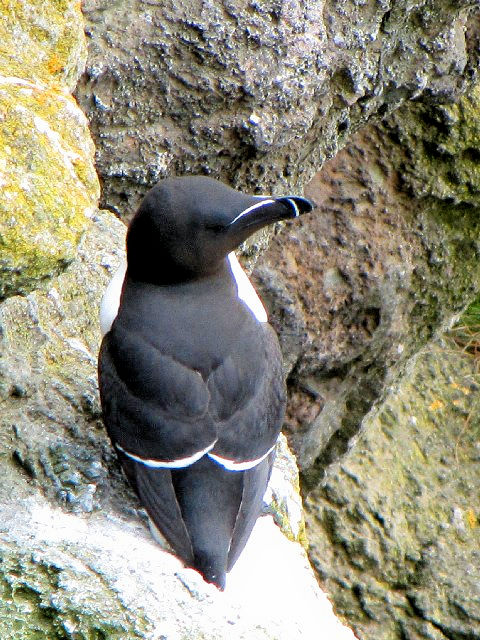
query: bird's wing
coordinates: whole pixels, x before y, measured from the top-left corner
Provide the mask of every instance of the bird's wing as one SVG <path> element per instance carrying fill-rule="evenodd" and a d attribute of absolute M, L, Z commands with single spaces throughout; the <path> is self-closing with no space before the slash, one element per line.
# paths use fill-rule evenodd
<path fill-rule="evenodd" d="M 271 473 L 276 452 L 272 451 L 267 457 L 254 467 L 241 473 L 243 476 L 243 485 L 242 498 L 233 530 L 228 553 L 227 568 L 229 572 L 237 560 L 246 544 L 257 519 L 260 513 L 263 502 L 263 497 L 267 488 Z M 234 473 L 239 476 L 239 471 Z"/>
<path fill-rule="evenodd" d="M 119 460 L 126 475 L 154 524 L 179 556 L 188 564 L 192 565 L 194 561 L 193 549 L 190 535 L 187 530 L 172 482 L 171 470 L 167 468 L 155 468 L 149 467 L 137 461 L 118 451 Z"/>
<path fill-rule="evenodd" d="M 228 471 L 206 456 L 196 463 L 182 469 L 165 469 L 148 467 L 123 455 L 120 451 L 119 456 L 123 467 L 151 519 L 178 555 L 188 564 L 199 570 L 208 581 L 213 582 L 223 589 L 225 585 L 225 575 L 233 566 L 243 550 L 261 510 L 262 498 L 267 486 L 274 458 L 273 452 L 254 468 L 243 472 Z"/>
<path fill-rule="evenodd" d="M 141 334 L 128 331 L 119 323 L 114 323 L 112 329 L 103 339 L 99 356 L 99 383 L 104 421 L 110 437 L 117 448 L 131 456 L 147 462 L 161 461 L 173 463 L 201 456 L 212 446 L 216 439 L 216 427 L 208 411 L 210 397 L 209 392 L 200 374 L 186 367 L 172 357 L 161 352 L 142 338 Z"/>
<path fill-rule="evenodd" d="M 280 353 L 276 336 L 268 325 L 247 327 L 238 342 L 243 348 L 232 349 L 211 373 L 206 383 L 200 375 L 115 322 L 103 341 L 99 358 L 99 379 L 104 419 L 109 435 L 116 446 L 123 467 L 153 521 L 182 559 L 202 572 L 205 578 L 223 588 L 226 572 L 232 567 L 246 543 L 259 513 L 273 463 L 273 448 L 281 427 L 285 402 Z M 196 451 L 205 454 L 193 459 Z"/>
<path fill-rule="evenodd" d="M 209 408 L 211 414 L 218 424 L 218 440 L 209 455 L 227 468 L 230 461 L 232 470 L 240 470 L 249 468 L 249 463 L 257 462 L 266 457 L 275 445 L 281 428 L 285 409 L 285 389 L 282 370 L 282 360 L 277 338 L 269 324 L 263 324 L 248 332 L 243 337 L 241 350 L 230 353 L 208 378 L 208 387 L 211 397 Z"/>

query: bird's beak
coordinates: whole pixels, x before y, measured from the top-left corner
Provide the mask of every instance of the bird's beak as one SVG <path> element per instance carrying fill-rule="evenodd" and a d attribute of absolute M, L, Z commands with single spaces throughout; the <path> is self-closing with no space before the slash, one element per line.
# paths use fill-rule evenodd
<path fill-rule="evenodd" d="M 304 213 L 308 213 L 315 208 L 315 204 L 306 198 L 298 196 L 287 196 L 276 198 L 263 197 L 255 197 L 250 198 L 252 203 L 237 214 L 231 221 L 229 225 L 229 231 L 242 238 L 239 243 L 256 231 L 267 225 L 284 219 L 295 218 Z"/>

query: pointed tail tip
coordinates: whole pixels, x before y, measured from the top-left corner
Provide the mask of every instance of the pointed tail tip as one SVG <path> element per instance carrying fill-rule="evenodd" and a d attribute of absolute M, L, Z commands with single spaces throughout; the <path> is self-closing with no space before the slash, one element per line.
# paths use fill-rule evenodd
<path fill-rule="evenodd" d="M 199 570 L 201 574 L 206 582 L 214 585 L 221 591 L 225 591 L 226 581 L 226 576 L 225 572 L 203 571 Z"/>
<path fill-rule="evenodd" d="M 217 566 L 213 566 L 209 563 L 206 567 L 204 562 L 203 564 L 197 561 L 194 564 L 194 568 L 201 574 L 205 582 L 215 585 L 220 591 L 224 591 L 226 584 L 226 573 L 225 569 L 221 569 Z"/>

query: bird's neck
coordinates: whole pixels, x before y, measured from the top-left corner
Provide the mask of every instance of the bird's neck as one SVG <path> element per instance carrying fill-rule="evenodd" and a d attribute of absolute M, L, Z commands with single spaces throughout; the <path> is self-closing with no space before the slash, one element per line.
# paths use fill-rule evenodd
<path fill-rule="evenodd" d="M 214 289 L 221 290 L 230 288 L 235 285 L 227 257 L 226 258 L 220 262 L 216 268 L 209 273 L 195 274 L 177 269 L 160 269 L 152 270 L 147 273 L 139 271 L 129 265 L 127 269 L 126 278 L 128 282 L 138 285 L 151 285 L 168 289 L 177 289 L 185 292 L 191 289 L 196 291 Z"/>

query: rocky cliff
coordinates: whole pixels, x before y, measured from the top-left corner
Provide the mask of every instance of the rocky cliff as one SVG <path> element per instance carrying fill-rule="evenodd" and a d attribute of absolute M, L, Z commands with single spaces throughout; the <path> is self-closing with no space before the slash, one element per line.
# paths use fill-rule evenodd
<path fill-rule="evenodd" d="M 359 3 L 352 0 L 309 2 L 298 0 L 269 0 L 258 2 L 204 0 L 152 2 L 148 0 L 126 0 L 120 4 L 88 0 L 84 3 L 89 49 L 87 67 L 76 93 L 89 118 L 97 145 L 97 166 L 104 182 L 103 202 L 123 216 L 130 215 L 143 192 L 158 179 L 172 173 L 207 173 L 243 188 L 285 191 L 307 184 L 327 156 L 333 156 L 351 134 L 372 117 L 384 116 L 408 99 L 452 100 L 463 90 L 476 71 L 478 56 L 475 38 L 464 32 L 473 19 L 474 0 L 367 1 Z"/>
<path fill-rule="evenodd" d="M 244 555 L 229 577 L 228 593 L 221 594 L 152 540 L 144 514 L 119 471 L 101 423 L 96 378 L 96 356 L 99 345 L 98 309 L 102 291 L 124 252 L 125 226 L 111 214 L 95 209 L 100 189 L 93 163 L 93 146 L 85 117 L 70 94 L 84 66 L 86 51 L 82 17 L 77 2 L 53 3 L 8 3 L 0 12 L 0 24 L 3 46 L 0 73 L 1 194 L 0 241 L 0 394 L 2 406 L 0 437 L 2 485 L 0 489 L 0 635 L 2 639 L 183 638 L 294 638 L 317 634 L 319 612 L 323 637 L 353 638 L 352 632 L 335 618 L 330 602 L 320 590 L 306 556 L 304 526 L 295 462 L 285 442 L 281 442 L 265 509 Z"/>
<path fill-rule="evenodd" d="M 216 638 L 348 640 L 353 634 L 337 620 L 314 578 L 298 539 L 305 542 L 294 464 L 286 446 L 281 449 L 267 509 L 291 540 L 287 539 L 269 515 L 261 519 L 242 561 L 231 575 L 228 592 L 219 595 L 150 539 L 142 513 L 119 472 L 100 422 L 95 370 L 98 343 L 97 310 L 101 292 L 123 252 L 124 226 L 112 214 L 97 212 L 98 184 L 92 161 L 93 147 L 85 118 L 70 94 L 77 82 L 76 95 L 90 122 L 105 205 L 127 220 L 143 192 L 160 177 L 174 173 L 206 173 L 255 192 L 307 189 L 320 206 L 317 215 L 273 234 L 268 250 L 265 236 L 249 246 L 247 258 L 264 249 L 254 274 L 281 336 L 290 391 L 286 429 L 302 468 L 310 558 L 336 609 L 363 640 L 479 638 L 477 475 L 476 361 L 437 337 L 478 293 L 478 90 L 473 88 L 478 66 L 478 6 L 473 1 L 329 2 L 151 2 L 84 2 L 88 58 L 78 2 L 7 2 L 0 11 L 1 50 L 0 69 L 0 207 L 1 448 L 0 531 L 0 636 L 9 638 Z M 324 161 L 330 158 L 322 173 L 309 182 Z"/>

